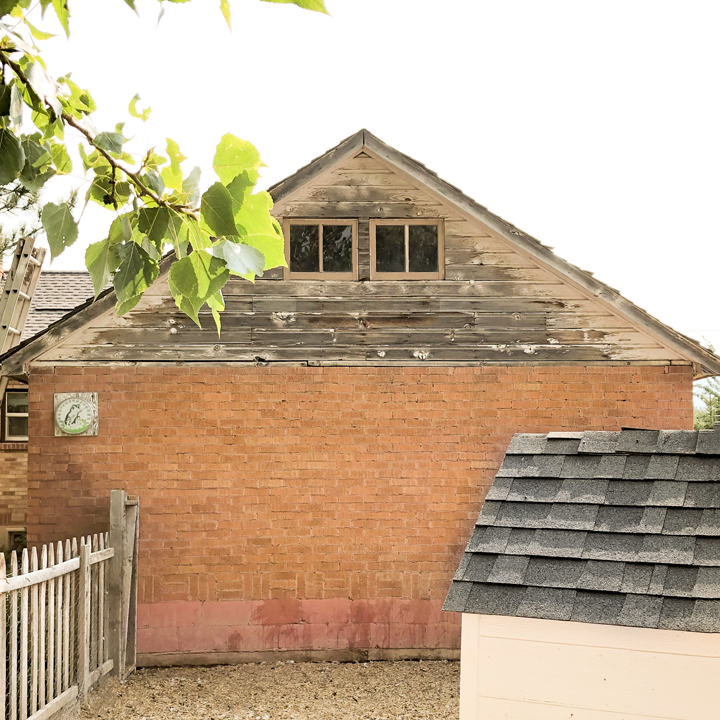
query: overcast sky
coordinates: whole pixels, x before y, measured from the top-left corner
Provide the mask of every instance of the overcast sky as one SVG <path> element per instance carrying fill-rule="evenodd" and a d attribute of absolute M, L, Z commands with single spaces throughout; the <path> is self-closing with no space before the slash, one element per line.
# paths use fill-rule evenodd
<path fill-rule="evenodd" d="M 720 246 L 716 213 L 720 191 L 720 115 L 718 99 L 720 4 L 716 2 L 499 0 L 326 0 L 331 17 L 253 0 L 232 0 L 233 34 L 226 29 L 215 0 L 168 6 L 158 27 L 158 3 L 138 0 L 139 20 L 121 0 L 72 0 L 71 39 L 52 39 L 46 58 L 55 76 L 71 70 L 75 81 L 91 89 L 99 107 L 96 124 L 103 130 L 126 118 L 128 102 L 137 91 L 154 110 L 147 127 L 127 126 L 139 152 L 172 136 L 193 164 L 209 167 L 218 139 L 227 131 L 256 143 L 266 164 L 265 186 L 281 179 L 362 127 L 423 163 L 488 208 L 555 249 L 556 253 L 588 270 L 669 325 L 699 339 L 703 335 L 720 346 L 720 322 L 717 293 Z M 53 263 L 52 269 L 82 269 L 85 245 L 100 239 L 109 222 L 100 209 L 86 212 L 77 245 Z"/>

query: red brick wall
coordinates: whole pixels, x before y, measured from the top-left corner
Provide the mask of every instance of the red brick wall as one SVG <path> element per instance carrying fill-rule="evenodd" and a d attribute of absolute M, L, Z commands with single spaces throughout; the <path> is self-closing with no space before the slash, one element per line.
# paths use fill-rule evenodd
<path fill-rule="evenodd" d="M 25 527 L 27 506 L 27 479 L 28 457 L 26 443 L 0 443 L 0 527 L 6 527 L 21 528 Z M 4 544 L 6 539 L 4 532 L 0 537 L 0 545 Z"/>
<path fill-rule="evenodd" d="M 517 367 L 447 368 L 143 367 L 34 369 L 30 381 L 29 541 L 43 542 L 106 529 L 111 488 L 123 488 L 141 498 L 139 651 L 172 653 L 369 647 L 412 648 L 451 648 L 459 646 L 458 617 L 438 611 L 486 492 L 513 432 L 570 429 L 615 429 L 621 427 L 692 428 L 692 375 L 689 367 Z M 100 404 L 100 436 L 56 439 L 53 433 L 53 392 L 97 391 Z"/>

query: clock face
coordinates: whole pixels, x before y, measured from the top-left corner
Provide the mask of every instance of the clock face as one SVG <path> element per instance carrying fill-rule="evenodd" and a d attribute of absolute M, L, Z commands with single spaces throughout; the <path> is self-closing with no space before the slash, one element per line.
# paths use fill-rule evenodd
<path fill-rule="evenodd" d="M 81 397 L 69 397 L 60 402 L 55 411 L 55 417 L 57 425 L 63 433 L 76 435 L 85 432 L 92 426 L 94 418 L 94 405 L 88 400 Z"/>

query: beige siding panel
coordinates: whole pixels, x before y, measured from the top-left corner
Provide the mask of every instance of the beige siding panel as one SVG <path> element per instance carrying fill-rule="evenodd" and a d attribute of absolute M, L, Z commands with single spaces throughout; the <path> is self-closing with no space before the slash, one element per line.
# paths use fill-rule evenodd
<path fill-rule="evenodd" d="M 508 617 L 463 614 L 461 689 L 461 720 L 483 720 L 499 718 L 537 720 L 565 718 L 592 720 L 651 718 L 667 720 L 707 720 L 717 716 L 717 705 L 712 689 L 720 671 L 720 635 Z"/>

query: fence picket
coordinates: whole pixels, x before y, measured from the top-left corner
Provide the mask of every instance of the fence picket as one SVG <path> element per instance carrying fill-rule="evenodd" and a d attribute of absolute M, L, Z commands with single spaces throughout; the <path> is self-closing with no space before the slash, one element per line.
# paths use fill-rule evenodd
<path fill-rule="evenodd" d="M 28 652 L 29 628 L 28 624 L 29 608 L 29 588 L 26 587 L 21 589 L 20 638 L 20 720 L 27 720 L 28 714 Z M 24 548 L 22 554 L 21 574 L 26 575 L 29 571 L 29 560 L 27 548 Z"/>
<path fill-rule="evenodd" d="M 77 628 L 77 582 L 71 583 L 71 620 L 73 628 Z M 77 680 L 76 665 L 76 659 L 75 642 L 70 644 L 69 655 L 69 659 L 71 675 L 71 680 L 72 684 L 76 684 Z M 79 555 L 77 538 L 73 538 L 71 545 L 71 557 L 76 559 Z"/>
<path fill-rule="evenodd" d="M 45 688 L 46 672 L 45 658 L 46 642 L 47 581 L 40 583 L 39 596 L 39 604 L 40 608 L 39 621 L 39 657 L 40 661 L 39 684 L 38 696 L 39 700 L 39 709 L 42 709 L 46 704 Z M 47 546 L 43 544 L 41 553 L 40 566 L 43 570 L 47 568 Z"/>
<path fill-rule="evenodd" d="M 68 572 L 63 578 L 65 587 L 64 595 L 65 599 L 63 634 L 63 690 L 69 689 L 69 656 L 70 634 L 70 580 L 71 576 Z M 71 550 L 70 541 L 66 539 L 65 548 L 65 558 L 70 560 L 70 554 Z"/>
<path fill-rule="evenodd" d="M 97 616 L 98 620 L 97 624 L 98 630 L 98 641 L 97 652 L 98 666 L 102 666 L 105 660 L 104 647 L 104 629 L 105 607 L 104 603 L 105 589 L 105 562 L 98 563 L 98 612 Z M 99 540 L 99 550 L 105 550 L 105 545 L 104 536 L 101 532 Z"/>
<path fill-rule="evenodd" d="M 48 631 L 47 636 L 48 640 L 47 655 L 47 676 L 46 699 L 47 703 L 51 702 L 55 696 L 54 691 L 54 657 L 55 653 L 54 649 L 55 639 L 55 590 L 56 580 L 53 578 L 48 581 Z M 55 553 L 54 546 L 51 542 L 49 546 L 49 559 L 48 561 L 50 569 L 55 566 Z"/>
<path fill-rule="evenodd" d="M 64 588 L 63 577 L 57 578 L 56 597 L 56 631 L 57 635 L 55 645 L 55 689 L 56 695 L 60 695 L 62 691 L 62 649 L 63 627 L 64 595 Z M 61 564 L 64 560 L 62 542 L 58 540 L 56 554 L 56 560 L 57 564 Z"/>
<path fill-rule="evenodd" d="M 38 585 L 33 585 L 30 590 L 31 596 L 31 646 L 30 650 L 31 654 L 31 679 L 30 702 L 30 715 L 34 715 L 38 708 L 38 681 L 39 659 L 38 647 L 39 641 L 39 589 Z M 37 550 L 34 546 L 31 552 L 31 557 L 30 568 L 31 572 L 36 572 L 39 568 Z"/>
<path fill-rule="evenodd" d="M 10 623 L 10 710 L 11 720 L 17 720 L 17 693 L 18 685 L 17 681 L 18 659 L 18 606 L 17 608 L 18 591 L 13 591 L 10 595 L 11 618 Z M 11 558 L 11 576 L 15 578 L 18 574 L 18 568 L 17 555 L 16 551 L 12 551 Z"/>
<path fill-rule="evenodd" d="M 7 611 L 7 596 L 3 592 L 0 596 L 0 632 L 2 632 L 2 637 L 0 641 L 0 720 L 6 720 L 6 685 L 7 681 L 6 674 L 6 661 L 7 619 L 6 615 Z M 0 555 L 0 578 L 6 578 L 6 564 L 4 553 Z"/>
<path fill-rule="evenodd" d="M 80 553 L 80 560 L 78 604 L 78 687 L 80 700 L 84 699 L 88 691 L 90 638 L 90 593 L 91 589 L 90 582 L 90 565 L 89 560 L 90 546 L 81 538 Z"/>

